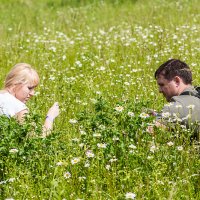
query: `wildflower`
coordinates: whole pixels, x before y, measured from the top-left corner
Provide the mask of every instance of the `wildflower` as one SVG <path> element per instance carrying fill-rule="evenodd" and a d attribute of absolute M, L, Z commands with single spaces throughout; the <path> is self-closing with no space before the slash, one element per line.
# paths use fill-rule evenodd
<path fill-rule="evenodd" d="M 179 126 L 183 129 L 186 129 L 187 128 L 186 125 L 181 125 Z"/>
<path fill-rule="evenodd" d="M 37 96 L 41 93 L 37 91 L 37 92 L 34 93 L 34 96 Z"/>
<path fill-rule="evenodd" d="M 150 125 L 146 128 L 146 132 L 151 133 L 149 134 L 154 134 L 154 127 L 151 125 Z"/>
<path fill-rule="evenodd" d="M 65 172 L 64 174 L 64 178 L 69 179 L 71 176 L 72 175 L 68 172 Z"/>
<path fill-rule="evenodd" d="M 93 137 L 101 137 L 101 134 L 99 133 L 95 133 L 94 132 Z"/>
<path fill-rule="evenodd" d="M 93 104 L 96 104 L 97 102 L 97 100 L 93 98 L 90 99 Z"/>
<path fill-rule="evenodd" d="M 95 63 L 93 62 L 91 62 L 91 66 L 94 67 L 95 65 Z"/>
<path fill-rule="evenodd" d="M 18 151 L 18 149 L 14 148 L 12 150 L 11 148 L 9 152 L 12 153 L 17 153 Z"/>
<path fill-rule="evenodd" d="M 164 185 L 164 182 L 159 180 L 157 180 L 157 183 L 161 185 Z"/>
<path fill-rule="evenodd" d="M 173 39 L 177 39 L 179 37 L 177 35 L 173 35 Z"/>
<path fill-rule="evenodd" d="M 127 194 L 126 192 L 125 198 L 128 199 L 135 199 L 136 195 L 134 193 L 128 192 Z"/>
<path fill-rule="evenodd" d="M 73 45 L 74 43 L 74 41 L 70 41 L 69 44 Z"/>
<path fill-rule="evenodd" d="M 110 162 L 113 163 L 111 162 L 116 162 L 118 160 L 115 158 L 113 158 L 108 161 Z"/>
<path fill-rule="evenodd" d="M 192 174 L 191 177 L 199 176 L 199 174 Z"/>
<path fill-rule="evenodd" d="M 100 148 L 106 148 L 107 144 L 103 143 L 99 143 L 96 145 Z"/>
<path fill-rule="evenodd" d="M 89 158 L 91 158 L 95 156 L 93 152 L 91 150 L 87 150 L 89 151 L 86 151 L 86 156 Z"/>
<path fill-rule="evenodd" d="M 197 64 L 195 63 L 191 63 L 191 66 L 197 66 Z"/>
<path fill-rule="evenodd" d="M 99 32 L 101 35 L 105 35 L 107 33 L 105 31 L 100 29 Z"/>
<path fill-rule="evenodd" d="M 104 130 L 106 129 L 106 126 L 101 124 L 100 126 L 99 124 L 99 129 Z"/>
<path fill-rule="evenodd" d="M 62 166 L 63 164 L 64 163 L 60 161 L 55 164 L 58 166 Z"/>
<path fill-rule="evenodd" d="M 15 180 L 15 178 L 10 178 L 9 177 L 8 182 L 14 182 Z"/>
<path fill-rule="evenodd" d="M 69 123 L 74 124 L 78 122 L 76 119 L 71 119 L 70 118 Z"/>
<path fill-rule="evenodd" d="M 138 148 L 134 145 L 132 144 L 128 146 L 130 147 L 128 148 L 134 149 Z"/>
<path fill-rule="evenodd" d="M 115 106 L 115 110 L 119 112 L 121 112 L 125 109 L 121 106 L 117 106 L 116 108 Z"/>
<path fill-rule="evenodd" d="M 56 47 L 53 46 L 48 49 L 51 50 L 54 52 L 56 52 Z"/>
<path fill-rule="evenodd" d="M 71 160 L 72 165 L 77 164 L 79 161 L 80 163 L 80 158 L 78 157 L 74 158 Z"/>
<path fill-rule="evenodd" d="M 90 163 L 88 161 L 86 162 L 85 163 L 84 167 L 86 168 L 90 167 Z"/>
<path fill-rule="evenodd" d="M 113 141 L 118 141 L 119 139 L 119 137 L 114 136 L 113 139 Z"/>
<path fill-rule="evenodd" d="M 78 178 L 80 182 L 81 181 L 82 181 L 86 179 L 86 178 L 87 177 L 83 176 Z"/>
<path fill-rule="evenodd" d="M 154 158 L 152 156 L 148 156 L 147 159 L 150 160 Z"/>
<path fill-rule="evenodd" d="M 5 184 L 6 184 L 7 181 L 0 181 L 0 185 Z"/>
<path fill-rule="evenodd" d="M 84 145 L 84 143 L 80 143 L 79 146 L 81 149 Z"/>
<path fill-rule="evenodd" d="M 129 86 L 131 84 L 128 82 L 124 82 L 124 86 L 125 85 Z"/>
<path fill-rule="evenodd" d="M 168 146 L 173 146 L 174 144 L 174 143 L 170 141 L 170 142 L 167 143 Z"/>
<path fill-rule="evenodd" d="M 82 63 L 80 61 L 76 61 L 75 63 L 78 67 L 82 67 Z"/>
<path fill-rule="evenodd" d="M 148 118 L 149 116 L 149 114 L 142 112 L 140 115 L 141 118 Z"/>
<path fill-rule="evenodd" d="M 63 55 L 62 58 L 62 60 L 65 60 L 66 59 L 66 55 Z"/>
<path fill-rule="evenodd" d="M 75 142 L 79 142 L 79 139 L 77 138 L 73 138 L 72 141 Z"/>
<path fill-rule="evenodd" d="M 98 69 L 101 71 L 104 71 L 105 69 L 106 68 L 102 66 Z"/>
<path fill-rule="evenodd" d="M 80 130 L 80 134 L 82 135 L 86 135 L 86 132 L 82 130 Z"/>
<path fill-rule="evenodd" d="M 132 112 L 128 112 L 128 116 L 133 117 L 134 117 L 135 114 Z"/>
<path fill-rule="evenodd" d="M 150 147 L 150 150 L 153 154 L 157 149 L 158 148 L 154 145 Z"/>
<path fill-rule="evenodd" d="M 162 113 L 162 117 L 165 118 L 169 118 L 171 114 L 168 112 L 164 112 L 166 113 Z"/>
<path fill-rule="evenodd" d="M 96 91 L 96 94 L 101 95 L 101 92 L 100 91 Z"/>
<path fill-rule="evenodd" d="M 105 168 L 108 170 L 110 170 L 111 166 L 110 165 L 106 165 Z"/>
<path fill-rule="evenodd" d="M 178 146 L 177 149 L 178 151 L 182 151 L 183 149 L 183 147 L 182 146 Z"/>
<path fill-rule="evenodd" d="M 179 118 L 176 113 L 173 113 L 173 117 L 174 121 L 181 122 L 183 120 Z"/>
<path fill-rule="evenodd" d="M 49 80 L 50 80 L 54 81 L 55 79 L 56 78 L 52 75 L 50 75 Z"/>

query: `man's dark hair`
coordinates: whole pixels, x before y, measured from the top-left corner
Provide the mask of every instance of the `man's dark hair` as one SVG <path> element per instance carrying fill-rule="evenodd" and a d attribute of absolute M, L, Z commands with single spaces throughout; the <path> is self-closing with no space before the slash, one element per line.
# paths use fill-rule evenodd
<path fill-rule="evenodd" d="M 177 59 L 171 59 L 161 65 L 156 71 L 155 74 L 155 78 L 157 79 L 159 75 L 163 75 L 165 79 L 169 80 L 170 81 L 176 76 L 180 77 L 186 85 L 187 84 L 191 84 L 192 82 L 192 75 L 191 71 L 189 67 L 186 63 L 181 61 Z"/>

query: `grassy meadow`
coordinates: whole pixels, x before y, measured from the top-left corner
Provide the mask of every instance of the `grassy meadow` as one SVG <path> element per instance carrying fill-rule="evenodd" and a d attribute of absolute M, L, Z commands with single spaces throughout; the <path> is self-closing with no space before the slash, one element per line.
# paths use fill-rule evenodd
<path fill-rule="evenodd" d="M 14 120 L 1 116 L 0 121 L 0 200 L 10 199 L 19 200 L 109 200 L 140 199 L 163 200 L 193 200 L 200 199 L 200 173 L 199 142 L 190 139 L 193 132 L 177 125 L 174 129 L 163 130 L 155 127 L 153 136 L 147 131 L 147 127 L 154 124 L 154 118 L 148 115 L 149 109 L 160 111 L 166 102 L 158 90 L 154 77 L 154 73 L 158 66 L 170 58 L 178 58 L 188 63 L 193 72 L 194 85 L 200 85 L 200 37 L 200 5 L 198 0 L 68 0 L 0 0 L 0 85 L 2 89 L 5 77 L 12 66 L 20 62 L 30 63 L 38 72 L 40 76 L 40 83 L 36 90 L 35 96 L 27 103 L 31 111 L 24 124 L 19 124 Z M 51 135 L 45 139 L 39 138 L 47 110 L 56 100 L 60 104 L 60 114 L 55 121 L 54 129 Z M 26 137 L 31 131 L 39 136 L 31 137 Z"/>

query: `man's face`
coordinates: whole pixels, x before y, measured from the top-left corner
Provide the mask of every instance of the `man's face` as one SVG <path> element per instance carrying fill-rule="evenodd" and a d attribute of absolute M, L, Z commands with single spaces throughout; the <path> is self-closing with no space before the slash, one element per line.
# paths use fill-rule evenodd
<path fill-rule="evenodd" d="M 170 101 L 172 97 L 178 95 L 178 86 L 176 81 L 174 80 L 176 79 L 173 79 L 170 81 L 166 79 L 165 79 L 163 75 L 159 75 L 157 78 L 157 83 L 159 87 L 159 92 L 162 93 L 168 102 Z"/>

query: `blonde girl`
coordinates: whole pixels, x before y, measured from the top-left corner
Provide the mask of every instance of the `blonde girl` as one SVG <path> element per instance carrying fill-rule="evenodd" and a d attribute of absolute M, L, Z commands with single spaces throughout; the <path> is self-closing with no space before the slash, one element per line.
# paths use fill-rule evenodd
<path fill-rule="evenodd" d="M 39 83 L 39 77 L 36 71 L 29 64 L 25 63 L 17 63 L 11 70 L 8 74 L 5 81 L 4 89 L 0 91 L 0 115 L 5 115 L 9 117 L 16 117 L 17 120 L 22 123 L 26 114 L 28 113 L 28 109 L 26 105 L 26 102 L 33 96 L 34 96 L 35 89 Z M 55 102 L 48 112 L 44 123 L 42 136 L 45 137 L 49 134 L 53 126 L 54 119 L 59 115 L 59 109 L 58 102 Z"/>

